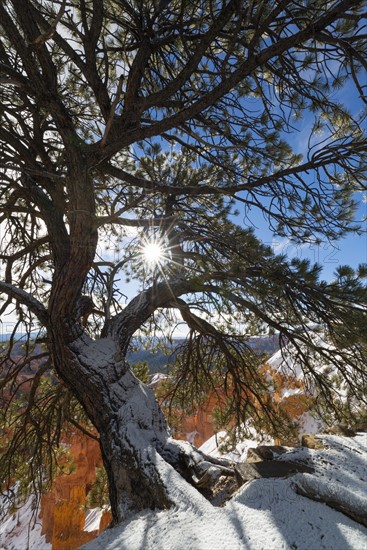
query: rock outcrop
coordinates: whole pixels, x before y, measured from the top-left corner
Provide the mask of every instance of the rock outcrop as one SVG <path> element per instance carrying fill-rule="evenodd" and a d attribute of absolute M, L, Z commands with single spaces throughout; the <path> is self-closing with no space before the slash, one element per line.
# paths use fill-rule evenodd
<path fill-rule="evenodd" d="M 96 474 L 96 468 L 102 466 L 102 461 L 98 442 L 83 434 L 70 434 L 70 436 L 63 443 L 69 447 L 69 455 L 72 461 L 68 472 L 57 476 L 54 480 L 51 491 L 42 497 L 41 502 L 42 534 L 44 534 L 47 542 L 51 542 L 53 550 L 72 550 L 93 539 L 109 524 L 111 517 L 107 510 L 102 513 L 99 528 L 91 531 L 85 531 L 86 505 L 86 497 L 95 480 Z"/>

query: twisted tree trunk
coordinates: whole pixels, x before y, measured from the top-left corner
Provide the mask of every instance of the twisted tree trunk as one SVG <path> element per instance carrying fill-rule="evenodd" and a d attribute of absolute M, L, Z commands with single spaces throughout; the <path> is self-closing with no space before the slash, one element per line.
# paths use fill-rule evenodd
<path fill-rule="evenodd" d="M 57 356 L 57 369 L 64 382 L 73 389 L 99 433 L 102 456 L 108 477 L 113 524 L 117 524 L 138 511 L 145 509 L 166 509 L 173 505 L 177 505 L 182 495 L 177 487 L 177 477 L 172 468 L 192 484 L 200 486 L 200 481 L 209 469 L 216 470 L 215 478 L 223 472 L 227 475 L 233 475 L 226 461 L 214 460 L 214 463 L 187 443 L 176 441 L 170 438 L 169 429 L 152 390 L 133 375 L 126 360 L 118 354 L 113 340 L 109 338 L 94 341 L 84 334 L 60 350 Z M 178 485 L 185 482 L 181 477 Z"/>
<path fill-rule="evenodd" d="M 124 358 L 117 359 L 114 342 L 108 338 L 94 341 L 85 334 L 67 346 L 64 346 L 62 352 L 57 354 L 57 369 L 66 384 L 73 389 L 99 433 L 102 455 L 108 477 L 111 504 L 114 523 L 118 523 L 130 513 L 145 508 L 166 508 L 170 505 L 159 469 L 159 459 L 157 449 L 163 447 L 169 435 L 167 425 L 156 401 L 152 390 L 139 381 L 132 373 Z"/>

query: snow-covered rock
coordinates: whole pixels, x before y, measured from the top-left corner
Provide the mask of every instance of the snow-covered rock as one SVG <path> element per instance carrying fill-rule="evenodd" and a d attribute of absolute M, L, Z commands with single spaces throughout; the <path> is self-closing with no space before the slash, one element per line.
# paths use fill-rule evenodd
<path fill-rule="evenodd" d="M 321 501 L 316 502 L 297 493 L 295 488 L 303 480 L 313 478 L 315 484 L 339 494 L 357 494 L 354 503 L 359 513 L 365 513 L 367 501 L 363 495 L 367 480 L 367 434 L 360 434 L 353 438 L 322 436 L 326 449 L 312 450 L 305 448 L 294 448 L 281 455 L 277 459 L 297 461 L 313 466 L 314 474 L 298 474 L 293 477 L 257 479 L 243 485 L 223 508 L 216 508 L 207 502 L 198 510 L 199 501 L 189 504 L 193 489 L 186 484 L 188 498 L 185 504 L 167 511 L 143 512 L 114 529 L 106 531 L 91 543 L 84 546 L 84 550 L 192 550 L 244 550 L 278 550 L 282 549 L 313 550 L 329 549 L 338 550 L 360 550 L 367 547 L 367 528 Z M 209 451 L 209 443 L 204 450 Z"/>

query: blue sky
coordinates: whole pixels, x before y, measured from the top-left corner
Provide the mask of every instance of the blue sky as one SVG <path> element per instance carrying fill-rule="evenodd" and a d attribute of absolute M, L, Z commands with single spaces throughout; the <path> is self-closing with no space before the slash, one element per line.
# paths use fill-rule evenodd
<path fill-rule="evenodd" d="M 285 237 L 276 236 L 267 226 L 266 222 L 260 218 L 259 223 L 254 224 L 253 228 L 257 237 L 261 239 L 263 243 L 269 245 L 276 254 L 285 254 L 289 258 L 307 259 L 311 262 L 321 264 L 323 268 L 321 278 L 329 281 L 333 279 L 336 268 L 341 265 L 349 265 L 354 268 L 363 263 L 367 263 L 367 234 L 358 235 L 356 234 L 351 234 L 333 243 L 325 242 L 318 246 L 307 243 L 300 245 L 295 244 Z M 366 230 L 367 208 L 367 202 L 364 202 L 361 194 L 358 195 L 359 207 L 356 215 L 357 219 L 362 220 L 361 225 Z M 240 223 L 239 218 L 236 223 Z"/>
<path fill-rule="evenodd" d="M 335 270 L 338 266 L 347 264 L 354 268 L 363 263 L 367 263 L 367 234 L 359 235 L 354 234 L 348 236 L 333 243 L 324 243 L 319 246 L 307 244 L 301 245 L 296 245 L 285 238 L 274 236 L 271 231 L 264 226 L 254 231 L 265 243 L 270 245 L 276 253 L 286 253 L 290 258 L 297 257 L 300 259 L 308 259 L 312 262 L 316 262 L 322 265 L 323 269 L 321 277 L 328 281 L 333 279 Z M 358 219 L 367 218 L 367 203 L 362 201 L 362 196 L 360 196 L 360 205 L 357 214 Z M 366 221 L 363 221 L 362 224 L 366 230 Z"/>

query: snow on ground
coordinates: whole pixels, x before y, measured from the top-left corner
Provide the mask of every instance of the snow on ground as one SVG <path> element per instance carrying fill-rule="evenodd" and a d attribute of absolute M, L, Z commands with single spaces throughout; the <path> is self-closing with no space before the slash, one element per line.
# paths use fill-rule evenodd
<path fill-rule="evenodd" d="M 297 354 L 293 344 L 288 344 L 283 349 L 276 352 L 267 360 L 267 364 L 276 372 L 285 376 L 290 376 L 299 381 L 303 381 L 305 377 L 300 361 L 296 359 Z M 329 376 L 330 378 L 338 372 L 334 365 L 329 363 L 319 354 L 316 351 L 313 358 L 314 368 L 319 372 L 329 371 Z M 314 345 L 321 350 L 335 350 L 334 346 L 320 335 L 314 332 L 308 332 L 307 336 L 312 340 Z M 292 390 L 286 389 L 282 396 L 284 397 L 292 396 Z M 293 393 L 299 393 L 299 389 L 294 389 Z M 339 387 L 339 391 L 343 390 Z M 346 389 L 345 384 L 343 389 Z M 343 396 L 346 397 L 347 393 Z"/>
<path fill-rule="evenodd" d="M 215 434 L 206 441 L 199 449 L 204 453 L 216 457 L 224 455 L 220 452 L 220 448 L 221 444 L 225 443 L 227 435 L 227 431 L 220 431 Z"/>
<path fill-rule="evenodd" d="M 347 510 L 356 515 L 364 517 L 364 524 L 367 525 L 367 434 L 361 434 L 356 437 L 344 437 L 328 435 L 317 436 L 326 448 L 317 450 L 302 448 L 295 448 L 285 455 L 281 455 L 277 459 L 299 462 L 312 466 L 315 470 L 315 474 L 300 473 L 295 476 L 293 482 L 302 493 L 313 494 L 317 499 L 332 503 L 333 506 L 337 506 L 342 510 Z"/>
<path fill-rule="evenodd" d="M 290 449 L 287 454 L 279 456 L 279 460 L 289 460 L 302 462 L 314 467 L 314 474 L 300 474 L 285 478 L 256 479 L 243 485 L 223 508 L 215 508 L 191 487 L 178 479 L 173 470 L 171 479 L 174 487 L 186 492 L 187 499 L 182 506 L 167 511 L 143 512 L 114 529 L 107 530 L 95 540 L 84 546 L 85 550 L 293 550 L 361 550 L 367 547 L 367 528 L 322 502 L 316 502 L 295 492 L 295 484 L 311 484 L 321 499 L 328 493 L 357 507 L 360 514 L 367 514 L 367 434 L 360 434 L 353 438 L 330 436 L 320 436 L 327 449 L 313 450 L 304 448 Z"/>
<path fill-rule="evenodd" d="M 288 353 L 284 350 L 278 350 L 267 360 L 267 364 L 276 372 L 286 375 L 291 375 L 298 379 L 303 379 L 304 375 L 301 366 L 293 360 L 292 354 Z M 288 347 L 285 349 L 288 350 Z"/>
<path fill-rule="evenodd" d="M 99 530 L 100 521 L 103 513 L 103 508 L 97 508 L 93 509 L 90 509 L 86 511 L 85 523 L 84 527 L 84 531 L 90 532 L 95 530 Z"/>
<path fill-rule="evenodd" d="M 34 518 L 34 498 L 32 495 L 29 500 L 12 514 L 3 519 L 0 525 L 0 550 L 51 550 L 51 544 L 45 542 L 45 538 L 41 533 L 41 521 L 39 517 Z"/>
<path fill-rule="evenodd" d="M 248 428 L 248 433 L 253 435 L 253 439 L 249 438 L 244 438 L 236 444 L 235 448 L 230 451 L 225 453 L 221 452 L 221 448 L 226 445 L 228 439 L 226 431 L 221 431 L 215 434 L 204 443 L 200 448 L 203 453 L 215 457 L 224 457 L 234 462 L 242 462 L 246 461 L 247 453 L 250 448 L 254 448 L 261 444 L 262 445 L 270 445 L 274 444 L 274 440 L 268 436 L 264 436 L 261 440 L 259 435 L 254 429 Z"/>

